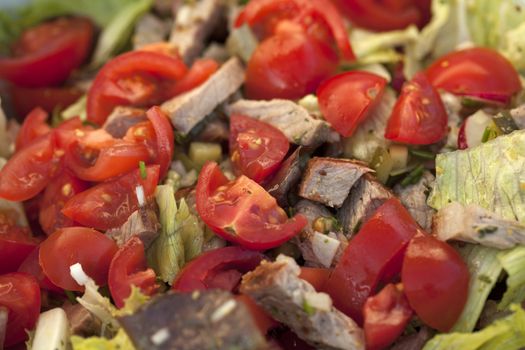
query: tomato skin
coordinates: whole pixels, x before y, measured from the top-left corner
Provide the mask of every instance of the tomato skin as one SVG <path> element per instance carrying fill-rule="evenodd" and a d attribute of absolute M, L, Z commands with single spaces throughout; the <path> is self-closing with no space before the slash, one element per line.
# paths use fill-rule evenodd
<path fill-rule="evenodd" d="M 245 88 L 246 95 L 251 99 L 270 99 L 274 98 L 297 99 L 314 92 L 320 83 L 334 73 L 337 67 L 338 61 L 337 53 L 328 44 L 310 36 L 303 32 L 298 31 L 289 33 L 278 33 L 262 41 L 253 54 L 248 64 L 246 72 Z"/>
<path fill-rule="evenodd" d="M 387 80 L 373 73 L 361 71 L 353 71 L 336 75 L 325 81 L 318 87 L 317 92 L 320 109 L 323 115 L 336 131 L 345 137 L 351 136 L 359 124 L 366 119 L 370 112 L 380 100 L 383 94 Z M 347 98 L 352 95 L 351 99 Z"/>
<path fill-rule="evenodd" d="M 280 325 L 279 323 L 269 316 L 264 309 L 257 304 L 250 296 L 244 294 L 240 294 L 235 296 L 236 301 L 242 303 L 246 306 L 255 322 L 257 326 L 263 335 L 267 335 L 268 331 Z"/>
<path fill-rule="evenodd" d="M 385 133 L 386 138 L 396 142 L 418 145 L 426 145 L 438 142 L 446 136 L 447 132 L 447 128 L 448 116 L 439 94 L 422 73 L 418 73 L 412 80 L 404 84 L 400 95 L 397 100 L 387 125 Z"/>
<path fill-rule="evenodd" d="M 180 58 L 174 57 L 161 53 L 146 51 L 133 51 L 121 55 L 108 62 L 98 73 L 88 93 L 87 104 L 87 110 L 88 120 L 97 124 L 102 125 L 115 106 L 120 105 L 144 107 L 158 104 L 174 96 L 174 91 L 177 81 L 182 78 L 188 70 Z"/>
<path fill-rule="evenodd" d="M 317 291 L 321 291 L 323 288 L 326 282 L 330 276 L 332 270 L 323 268 L 303 267 L 302 265 L 301 270 L 299 277 L 311 284 Z"/>
<path fill-rule="evenodd" d="M 35 325 L 40 313 L 41 299 L 40 290 L 37 281 L 30 275 L 18 272 L 0 275 L 0 307 L 5 307 L 8 311 L 8 317 L 5 342 L 4 346 L 8 347 L 24 341 L 27 337 L 26 329 L 32 330 Z"/>
<path fill-rule="evenodd" d="M 286 155 L 289 148 L 289 143 L 287 138 L 280 130 L 266 123 L 241 115 L 230 115 L 230 151 L 232 163 L 234 168 L 238 174 L 243 174 L 247 176 L 258 183 L 261 183 L 276 171 Z"/>
<path fill-rule="evenodd" d="M 362 227 L 355 237 L 350 241 L 341 258 L 323 288 L 332 298 L 336 307 L 361 325 L 363 320 L 362 311 L 366 299 L 372 294 L 379 283 L 390 280 L 401 272 L 403 255 L 412 237 L 418 232 L 419 228 L 408 212 L 395 197 L 385 202 Z"/>
<path fill-rule="evenodd" d="M 218 70 L 219 64 L 215 60 L 203 58 L 195 61 L 188 71 L 187 74 L 180 79 L 175 86 L 173 91 L 174 95 L 177 95 L 188 91 L 193 89 L 197 87 L 203 83 L 212 75 Z"/>
<path fill-rule="evenodd" d="M 50 291 L 58 293 L 63 293 L 63 290 L 52 283 L 47 277 L 44 273 L 39 263 L 39 253 L 40 247 L 38 246 L 29 254 L 18 268 L 18 272 L 26 273 L 33 276 L 37 281 L 39 285 L 42 290 Z"/>
<path fill-rule="evenodd" d="M 155 106 L 148 110 L 146 114 L 153 127 L 156 137 L 157 151 L 156 160 L 160 167 L 160 173 L 159 177 L 162 178 L 167 174 L 173 157 L 174 149 L 174 132 L 167 115 L 157 106 Z"/>
<path fill-rule="evenodd" d="M 50 126 L 46 122 L 48 115 L 43 109 L 38 107 L 34 109 L 26 116 L 17 136 L 15 144 L 16 146 L 16 151 L 18 151 L 25 147 L 31 143 L 37 138 L 44 135 L 48 134 L 51 130 Z"/>
<path fill-rule="evenodd" d="M 25 116 L 35 108 L 39 107 L 49 113 L 53 113 L 56 108 L 64 108 L 74 103 L 82 96 L 83 92 L 75 87 L 53 87 L 27 88 L 11 85 L 10 88 L 10 95 L 15 111 L 21 119 L 24 115 Z"/>
<path fill-rule="evenodd" d="M 278 206 L 276 200 L 255 182 L 243 175 L 230 183 L 221 172 L 217 163 L 207 162 L 200 172 L 196 189 L 196 202 L 197 210 L 202 220 L 217 234 L 227 240 L 241 245 L 247 248 L 257 250 L 263 250 L 278 246 L 296 235 L 307 223 L 306 217 L 298 214 L 289 220 L 283 209 Z"/>
<path fill-rule="evenodd" d="M 388 284 L 377 294 L 368 298 L 365 303 L 363 308 L 364 322 L 364 328 L 366 344 L 366 348 L 370 350 L 376 350 L 385 349 L 397 339 L 401 335 L 412 316 L 413 312 L 405 296 L 402 291 L 402 285 Z"/>
<path fill-rule="evenodd" d="M 109 265 L 118 248 L 112 239 L 99 232 L 89 228 L 81 227 L 70 227 L 57 230 L 40 244 L 39 258 L 39 262 L 44 273 L 53 284 L 65 290 L 76 291 L 83 291 L 84 287 L 77 284 L 70 274 L 70 266 L 77 263 L 81 264 L 83 269 L 89 277 L 93 278 L 99 287 L 107 284 Z"/>
<path fill-rule="evenodd" d="M 58 229 L 63 227 L 74 226 L 74 221 L 66 217 L 61 211 L 67 201 L 75 195 L 89 188 L 89 184 L 75 177 L 67 171 L 64 171 L 51 181 L 44 191 L 44 193 L 40 203 L 39 218 L 39 222 L 42 229 L 47 235 L 50 235 Z"/>
<path fill-rule="evenodd" d="M 181 272 L 177 275 L 172 284 L 172 289 L 181 292 L 191 292 L 197 290 L 205 290 L 215 288 L 224 289 L 230 291 L 234 291 L 237 287 L 241 277 L 245 273 L 255 269 L 265 257 L 263 254 L 237 246 L 227 246 L 229 247 L 219 248 L 203 253 L 185 265 Z M 227 280 L 234 283 L 224 283 L 224 276 L 232 276 L 236 277 Z"/>
<path fill-rule="evenodd" d="M 55 174 L 59 166 L 59 159 L 55 153 L 56 145 L 56 137 L 52 133 L 39 138 L 12 156 L 0 171 L 0 197 L 12 201 L 24 201 L 32 198 L 44 189 Z"/>
<path fill-rule="evenodd" d="M 148 295 L 153 295 L 159 287 L 156 283 L 155 277 L 155 273 L 151 268 L 147 268 L 144 245 L 138 236 L 134 236 L 121 247 L 114 256 L 109 267 L 108 284 L 111 294 L 116 305 L 120 308 L 124 306 L 125 299 L 129 297 L 132 290 L 131 286 L 134 285 L 140 289 L 143 294 Z"/>
<path fill-rule="evenodd" d="M 87 227 L 91 227 L 103 231 L 122 225 L 128 218 L 138 207 L 138 203 L 135 192 L 135 188 L 142 184 L 146 198 L 150 197 L 154 194 L 159 178 L 159 166 L 156 165 L 147 167 L 147 175 L 146 179 L 142 179 L 138 169 L 130 172 L 112 180 L 98 184 L 85 191 L 74 196 L 66 202 L 62 212 L 65 216 L 82 225 Z"/>
<path fill-rule="evenodd" d="M 475 47 L 468 49 L 452 52 L 440 58 L 427 68 L 426 74 L 431 84 L 437 88 L 462 96 L 469 96 L 506 104 L 510 101 L 511 97 L 522 89 L 518 73 L 510 62 L 504 57 L 496 51 L 488 48 Z"/>
<path fill-rule="evenodd" d="M 86 58 L 90 50 L 94 32 L 93 26 L 89 20 L 82 18 L 61 18 L 38 25 L 25 31 L 13 47 L 14 57 L 0 58 L 0 76 L 20 86 L 27 87 L 40 87 L 57 85 L 63 82 L 70 75 L 71 71 L 80 66 Z"/>
<path fill-rule="evenodd" d="M 467 266 L 458 253 L 446 243 L 441 241 L 430 235 L 419 234 L 409 243 L 404 259 L 401 277 L 409 304 L 424 323 L 442 332 L 447 332 L 453 326 L 463 310 L 468 297 L 469 273 Z"/>

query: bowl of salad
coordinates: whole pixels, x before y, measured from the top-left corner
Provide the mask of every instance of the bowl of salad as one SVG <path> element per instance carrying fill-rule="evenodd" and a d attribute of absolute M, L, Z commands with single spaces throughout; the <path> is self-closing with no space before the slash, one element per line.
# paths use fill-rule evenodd
<path fill-rule="evenodd" d="M 341 349 L 507 350 L 525 348 L 525 98 L 522 75 L 525 71 L 525 3 L 518 0 L 433 0 L 409 1 L 319 0 L 33 0 L 2 2 L 0 16 L 0 349 L 147 349 Z"/>

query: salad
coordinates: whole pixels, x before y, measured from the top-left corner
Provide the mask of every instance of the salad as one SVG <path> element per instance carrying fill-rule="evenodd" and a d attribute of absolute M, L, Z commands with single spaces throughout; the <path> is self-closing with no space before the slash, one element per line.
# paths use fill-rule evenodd
<path fill-rule="evenodd" d="M 431 0 L 379 1 L 357 0 L 32 0 L 2 9 L 0 21 L 0 348 L 41 350 L 150 349 L 341 349 L 508 350 L 525 348 L 525 99 L 522 75 L 525 71 L 525 4 L 518 0 Z"/>

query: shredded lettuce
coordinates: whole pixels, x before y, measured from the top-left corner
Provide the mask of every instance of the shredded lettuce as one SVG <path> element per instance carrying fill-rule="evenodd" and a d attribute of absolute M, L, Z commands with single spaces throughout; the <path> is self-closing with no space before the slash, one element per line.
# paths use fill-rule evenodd
<path fill-rule="evenodd" d="M 426 344 L 423 350 L 498 350 L 504 349 L 507 350 L 516 350 L 525 347 L 525 311 L 518 305 L 511 305 L 512 314 L 502 319 L 496 321 L 480 331 L 471 333 L 454 333 L 437 335 Z"/>
<path fill-rule="evenodd" d="M 502 299 L 498 305 L 498 310 L 506 309 L 511 303 L 522 303 L 525 299 L 525 246 L 520 246 L 508 251 L 502 252 L 498 255 L 499 261 L 508 275 L 506 282 L 507 286 L 507 290 L 504 294 Z"/>
<path fill-rule="evenodd" d="M 135 348 L 128 336 L 123 329 L 119 329 L 119 330 L 114 337 L 110 339 L 102 337 L 97 337 L 95 336 L 87 338 L 83 338 L 78 336 L 72 336 L 70 340 L 71 340 L 73 350 L 123 350 L 121 349 L 130 350 L 134 350 Z"/>

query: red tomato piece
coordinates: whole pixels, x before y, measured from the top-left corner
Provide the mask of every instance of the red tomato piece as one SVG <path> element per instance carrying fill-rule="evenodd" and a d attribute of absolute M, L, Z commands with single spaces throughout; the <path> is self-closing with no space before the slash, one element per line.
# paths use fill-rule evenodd
<path fill-rule="evenodd" d="M 439 94 L 430 83 L 424 74 L 418 73 L 412 80 L 404 84 L 401 92 L 395 105 L 387 125 L 385 133 L 386 138 L 396 142 L 419 145 L 425 145 L 435 143 L 446 137 L 447 129 L 448 116 Z"/>
<path fill-rule="evenodd" d="M 444 56 L 437 60 L 426 70 L 426 74 L 434 87 L 462 96 L 467 96 L 480 99 L 507 104 L 513 95 L 520 91 L 522 87 L 520 81 L 518 72 L 509 61 L 495 50 L 487 48 L 476 47 L 468 49 L 452 52 Z"/>
<path fill-rule="evenodd" d="M 399 1 L 395 0 L 389 1 L 367 0 L 335 0 L 335 2 L 343 12 L 356 26 L 376 31 L 387 31 L 405 28 L 412 24 L 414 24 L 421 28 L 429 21 L 431 15 L 430 10 L 430 0 L 419 0 Z"/>
<path fill-rule="evenodd" d="M 47 277 L 44 273 L 39 263 L 39 253 L 40 247 L 36 247 L 36 248 L 32 250 L 30 254 L 27 256 L 18 269 L 18 273 L 19 272 L 25 273 L 33 276 L 37 281 L 41 289 L 45 290 L 59 293 L 63 293 L 63 290 L 52 283 Z"/>
<path fill-rule="evenodd" d="M 51 133 L 37 139 L 27 146 L 13 155 L 0 171 L 0 197 L 12 201 L 22 201 L 30 199 L 34 197 L 45 188 L 57 171 L 59 167 L 59 158 L 56 152 L 56 137 Z"/>
<path fill-rule="evenodd" d="M 32 237 L 29 227 L 18 226 L 18 214 L 13 210 L 0 210 L 0 274 L 16 271 L 25 258 L 37 247 L 39 240 Z"/>
<path fill-rule="evenodd" d="M 203 83 L 212 75 L 218 70 L 219 64 L 215 60 L 211 59 L 197 59 L 190 68 L 186 75 L 179 80 L 175 86 L 174 91 L 174 95 L 177 95 L 193 89 L 197 87 Z"/>
<path fill-rule="evenodd" d="M 51 181 L 44 191 L 43 197 L 40 202 L 39 218 L 39 222 L 42 229 L 47 235 L 50 235 L 58 229 L 71 226 L 74 226 L 74 221 L 64 215 L 62 212 L 63 207 L 68 200 L 77 194 L 85 190 L 90 186 L 85 182 L 75 177 L 67 171 L 64 171 Z"/>
<path fill-rule="evenodd" d="M 463 310 L 468 296 L 469 272 L 465 263 L 457 252 L 446 243 L 441 241 L 430 235 L 419 234 L 409 243 L 404 259 L 401 277 L 404 287 L 404 291 L 410 305 L 424 323 L 442 332 L 447 332 L 453 326 Z"/>
<path fill-rule="evenodd" d="M 323 82 L 317 90 L 320 109 L 323 115 L 336 131 L 345 137 L 351 136 L 359 124 L 365 120 L 383 95 L 384 88 L 387 82 L 384 78 L 372 73 L 361 71 L 353 71 L 337 75 Z"/>
<path fill-rule="evenodd" d="M 177 81 L 183 78 L 188 70 L 180 58 L 174 57 L 161 53 L 146 51 L 133 51 L 121 55 L 108 62 L 98 73 L 88 93 L 87 106 L 88 120 L 101 126 L 116 105 L 124 105 L 142 107 L 147 107 L 159 104 L 175 95 L 174 91 Z"/>
<path fill-rule="evenodd" d="M 108 286 L 116 306 L 120 308 L 124 306 L 125 300 L 131 295 L 132 285 L 138 287 L 144 295 L 153 295 L 157 290 L 159 286 L 156 282 L 155 272 L 151 268 L 147 268 L 144 245 L 138 236 L 134 236 L 121 247 L 114 256 L 109 267 Z"/>
<path fill-rule="evenodd" d="M 336 71 L 338 62 L 337 54 L 326 42 L 322 42 L 301 31 L 293 31 L 291 32 L 280 32 L 262 41 L 252 55 L 247 67 L 245 86 L 247 96 L 252 99 L 270 99 L 274 98 L 297 99 L 314 92 L 320 83 Z"/>
<path fill-rule="evenodd" d="M 92 227 L 104 231 L 122 225 L 128 218 L 138 207 L 138 201 L 136 195 L 136 186 L 143 186 L 146 198 L 150 198 L 154 194 L 159 178 L 159 166 L 147 166 L 147 176 L 143 180 L 138 169 L 112 180 L 101 183 L 89 189 L 74 196 L 67 201 L 62 211 L 63 214 L 79 224 L 88 227 Z"/>
<path fill-rule="evenodd" d="M 89 20 L 82 18 L 71 18 L 61 17 L 55 20 L 40 24 L 23 32 L 21 36 L 12 47 L 12 57 L 0 58 L 0 76 L 20 86 L 29 87 L 39 87 L 57 85 L 66 80 L 72 71 L 80 66 L 88 56 L 91 47 L 94 31 L 93 26 Z"/>
<path fill-rule="evenodd" d="M 301 272 L 299 277 L 303 279 L 309 283 L 318 291 L 322 290 L 332 271 L 332 270 L 324 268 L 301 267 Z"/>
<path fill-rule="evenodd" d="M 157 106 L 155 106 L 148 110 L 146 114 L 148 119 L 153 127 L 156 137 L 157 150 L 156 161 L 160 166 L 160 178 L 163 178 L 167 174 L 173 157 L 174 149 L 174 132 L 167 115 Z"/>
<path fill-rule="evenodd" d="M 267 335 L 268 331 L 279 326 L 279 323 L 269 316 L 264 309 L 257 304 L 250 296 L 242 294 L 235 296 L 236 301 L 242 303 L 246 306 L 250 313 L 257 326 L 263 335 Z"/>
<path fill-rule="evenodd" d="M 351 240 L 342 257 L 324 287 L 324 291 L 330 294 L 336 307 L 361 325 L 363 320 L 362 311 L 364 303 L 369 296 L 374 293 L 375 289 L 380 282 L 388 281 L 400 273 L 404 254 L 411 238 L 418 232 L 419 228 L 408 212 L 396 197 L 385 201 L 362 227 L 355 237 Z"/>
<path fill-rule="evenodd" d="M 377 294 L 368 298 L 365 303 L 363 308 L 365 337 L 367 350 L 376 350 L 385 349 L 397 339 L 401 335 L 412 316 L 413 312 L 402 290 L 402 285 L 388 284 Z"/>
<path fill-rule="evenodd" d="M 306 218 L 300 214 L 289 219 L 283 209 L 278 206 L 276 200 L 259 185 L 243 175 L 233 181 L 228 181 L 222 173 L 217 163 L 208 162 L 203 167 L 199 175 L 196 191 L 197 211 L 204 222 L 217 234 L 227 240 L 241 245 L 250 249 L 263 250 L 275 247 L 285 242 L 301 231 L 307 224 Z"/>
<path fill-rule="evenodd" d="M 113 240 L 105 235 L 92 229 L 83 227 L 68 227 L 56 231 L 40 244 L 39 261 L 40 265 L 44 273 L 52 283 L 65 290 L 76 291 L 83 291 L 84 287 L 77 284 L 70 274 L 70 266 L 79 262 L 88 276 L 92 278 L 100 286 L 106 285 L 110 263 L 118 248 Z"/>
<path fill-rule="evenodd" d="M 49 113 L 53 113 L 58 108 L 62 109 L 76 102 L 84 93 L 76 87 L 53 87 L 31 88 L 25 88 L 13 85 L 10 88 L 10 96 L 15 110 L 19 118 L 21 118 L 25 116 L 35 108 L 39 107 Z"/>
<path fill-rule="evenodd" d="M 237 246 L 228 246 L 230 247 L 219 248 L 203 253 L 185 265 L 181 272 L 178 274 L 172 284 L 172 289 L 181 292 L 191 292 L 197 290 L 204 290 L 216 288 L 224 289 L 230 291 L 235 291 L 243 274 L 256 268 L 265 257 L 263 254 Z"/>
<path fill-rule="evenodd" d="M 230 151 L 232 163 L 237 173 L 245 175 L 258 183 L 260 183 L 266 179 L 276 171 L 286 155 L 289 148 L 289 142 L 285 135 L 278 129 L 269 124 L 241 115 L 232 115 L 230 118 Z"/>
<path fill-rule="evenodd" d="M 41 136 L 48 134 L 51 130 L 50 126 L 46 122 L 48 116 L 47 112 L 42 109 L 38 107 L 34 109 L 26 116 L 17 136 L 16 141 L 16 151 L 18 151 L 30 144 L 36 139 Z"/>
<path fill-rule="evenodd" d="M 24 341 L 27 337 L 26 329 L 31 331 L 35 325 L 40 313 L 41 300 L 40 291 L 37 281 L 30 275 L 23 273 L 16 272 L 0 275 L 0 307 L 6 308 L 8 312 L 8 317 L 5 342 L 4 346 L 8 347 Z"/>

